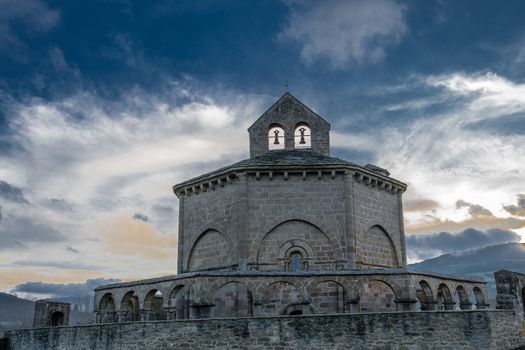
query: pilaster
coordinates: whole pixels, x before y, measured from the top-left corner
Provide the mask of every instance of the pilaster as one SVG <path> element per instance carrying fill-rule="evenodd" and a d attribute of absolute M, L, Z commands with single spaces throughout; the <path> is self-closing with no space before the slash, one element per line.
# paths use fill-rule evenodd
<path fill-rule="evenodd" d="M 346 245 L 346 269 L 355 269 L 355 221 L 354 198 L 353 178 L 355 173 L 352 171 L 346 171 L 344 175 L 344 192 L 345 214 L 345 231 L 346 233 L 345 237 Z"/>

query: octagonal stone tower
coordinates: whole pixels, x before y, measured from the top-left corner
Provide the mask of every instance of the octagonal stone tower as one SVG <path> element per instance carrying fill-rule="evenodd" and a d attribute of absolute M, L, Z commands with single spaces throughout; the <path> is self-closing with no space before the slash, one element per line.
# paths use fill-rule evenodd
<path fill-rule="evenodd" d="M 405 237 L 403 225 L 402 194 L 406 189 L 405 184 L 390 177 L 387 170 L 371 165 L 361 166 L 330 156 L 329 123 L 287 92 L 248 129 L 250 138 L 250 158 L 229 166 L 189 180 L 174 186 L 174 192 L 180 199 L 179 225 L 178 274 L 197 271 L 244 271 L 248 270 L 269 271 L 321 271 L 374 268 L 395 268 L 406 267 Z"/>

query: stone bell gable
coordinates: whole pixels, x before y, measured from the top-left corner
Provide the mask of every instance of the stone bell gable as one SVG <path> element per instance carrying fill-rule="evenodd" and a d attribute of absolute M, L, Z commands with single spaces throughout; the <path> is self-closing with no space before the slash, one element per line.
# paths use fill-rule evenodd
<path fill-rule="evenodd" d="M 330 124 L 317 114 L 288 92 L 287 92 L 275 103 L 256 121 L 248 128 L 250 143 L 250 157 L 256 157 L 264 154 L 271 150 L 292 150 L 299 149 L 308 150 L 313 153 L 322 155 L 329 156 L 330 152 L 329 134 L 330 128 Z"/>

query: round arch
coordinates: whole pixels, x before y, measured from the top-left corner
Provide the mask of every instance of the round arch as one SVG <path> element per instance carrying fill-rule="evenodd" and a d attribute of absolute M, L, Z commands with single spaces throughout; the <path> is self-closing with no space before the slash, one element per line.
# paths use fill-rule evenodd
<path fill-rule="evenodd" d="M 292 283 L 288 281 L 278 280 L 268 284 L 264 289 L 262 304 L 262 311 L 264 315 L 278 315 L 288 305 L 300 303 L 303 301 L 301 290 Z"/>
<path fill-rule="evenodd" d="M 124 295 L 120 304 L 120 308 L 119 310 L 122 315 L 123 320 L 131 322 L 140 320 L 140 308 L 139 299 L 135 291 L 131 290 Z"/>
<path fill-rule="evenodd" d="M 230 263 L 229 265 L 232 265 L 235 258 L 233 253 L 235 250 L 230 248 L 234 247 L 233 241 L 229 235 L 220 230 L 213 228 L 208 228 L 202 232 L 193 240 L 191 244 L 191 248 L 186 260 L 185 266 L 187 271 L 191 271 L 191 264 L 197 245 L 207 234 L 216 233 L 220 235 L 223 240 L 225 241 L 227 250 L 226 255 L 229 259 Z"/>
<path fill-rule="evenodd" d="M 482 291 L 479 287 L 474 287 L 472 291 L 473 291 L 475 301 L 475 305 L 476 309 L 485 309 L 486 307 L 486 301 Z"/>
<path fill-rule="evenodd" d="M 422 280 L 417 283 L 416 288 L 416 296 L 420 304 L 421 311 L 428 311 L 434 309 L 434 299 L 432 290 L 428 282 Z"/>
<path fill-rule="evenodd" d="M 330 314 L 345 313 L 345 304 L 348 299 L 348 295 L 347 290 L 343 284 L 332 279 L 328 279 L 317 282 L 308 289 L 309 298 L 311 305 L 315 308 L 316 312 L 314 313 L 325 314 Z"/>
<path fill-rule="evenodd" d="M 249 317 L 253 315 L 253 295 L 250 289 L 244 283 L 237 281 L 228 281 L 215 290 L 213 294 L 213 313 L 214 317 Z"/>
<path fill-rule="evenodd" d="M 267 139 L 268 143 L 267 150 L 284 150 L 286 143 L 286 139 L 284 127 L 280 124 L 276 123 L 273 123 L 268 126 L 267 131 L 268 136 Z"/>
<path fill-rule="evenodd" d="M 468 295 L 464 287 L 460 285 L 456 287 L 456 291 L 458 298 L 459 302 L 459 306 L 461 310 L 469 310 L 471 305 Z"/>
<path fill-rule="evenodd" d="M 383 226 L 378 224 L 374 224 L 367 229 L 361 237 L 357 240 L 356 245 L 357 255 L 356 259 L 358 259 L 364 264 L 373 266 L 378 259 L 385 260 L 385 262 L 377 265 L 383 267 L 393 267 L 391 268 L 401 267 L 399 256 L 400 256 L 397 247 L 388 231 Z M 376 239 L 372 242 L 367 243 L 367 239 L 370 235 L 370 233 L 376 231 L 376 230 L 380 232 L 380 238 L 386 238 L 386 246 L 378 247 L 378 240 Z M 389 250 L 391 250 L 392 255 L 390 259 L 384 259 L 382 256 Z M 382 249 L 381 253 L 376 252 L 378 248 Z"/>
<path fill-rule="evenodd" d="M 324 224 L 316 217 L 307 215 L 295 215 L 290 217 L 289 215 L 284 215 L 277 218 L 265 225 L 257 234 L 254 238 L 250 247 L 249 253 L 249 257 L 252 263 L 257 263 L 257 257 L 261 242 L 272 230 L 285 223 L 292 221 L 301 221 L 314 227 L 325 235 L 333 246 L 336 259 L 341 261 L 343 258 L 342 247 L 337 237 L 329 230 L 324 228 Z"/>
<path fill-rule="evenodd" d="M 360 282 L 359 291 L 359 300 L 361 312 L 389 312 L 396 311 L 397 308 L 396 303 L 397 297 L 393 286 L 384 280 L 378 279 L 373 279 Z"/>
<path fill-rule="evenodd" d="M 306 122 L 303 121 L 296 124 L 294 128 L 294 149 L 310 149 L 312 144 L 312 131 L 310 125 Z"/>
<path fill-rule="evenodd" d="M 147 320 L 166 320 L 166 313 L 164 309 L 164 299 L 162 293 L 157 289 L 151 289 L 146 295 L 144 299 L 143 305 L 143 309 L 147 312 Z"/>
<path fill-rule="evenodd" d="M 443 310 L 453 310 L 454 308 L 454 301 L 452 295 L 449 288 L 445 283 L 441 283 L 438 287 L 437 292 L 437 294 L 436 298 L 438 303 L 438 309 Z"/>
<path fill-rule="evenodd" d="M 181 284 L 172 288 L 167 302 L 168 306 L 167 313 L 167 319 L 188 319 L 189 317 L 190 300 L 189 295 L 189 286 Z"/>

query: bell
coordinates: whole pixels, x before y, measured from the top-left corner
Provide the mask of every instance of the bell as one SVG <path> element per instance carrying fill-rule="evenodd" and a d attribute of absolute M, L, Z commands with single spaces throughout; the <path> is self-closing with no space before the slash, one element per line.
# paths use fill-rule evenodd
<path fill-rule="evenodd" d="M 306 144 L 305 137 L 304 132 L 305 134 L 306 129 L 304 128 L 300 128 L 299 130 L 301 134 L 300 136 L 301 136 L 299 144 Z"/>
<path fill-rule="evenodd" d="M 274 131 L 274 135 L 275 135 L 273 144 L 275 145 L 279 145 L 280 143 L 278 137 L 279 132 L 280 131 L 276 130 Z"/>

